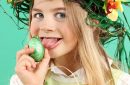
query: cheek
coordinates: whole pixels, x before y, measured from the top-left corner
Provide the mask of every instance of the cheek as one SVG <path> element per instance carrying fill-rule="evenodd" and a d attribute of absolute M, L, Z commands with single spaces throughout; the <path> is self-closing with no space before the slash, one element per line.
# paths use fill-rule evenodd
<path fill-rule="evenodd" d="M 74 33 L 71 26 L 62 26 L 63 28 L 61 30 L 65 37 L 68 37 L 66 38 L 71 39 L 75 37 L 74 34 Z"/>
<path fill-rule="evenodd" d="M 29 27 L 30 33 L 32 36 L 38 35 L 38 27 L 36 23 L 32 23 L 31 21 L 30 29 Z"/>
<path fill-rule="evenodd" d="M 77 42 L 77 39 L 71 27 L 67 27 L 60 30 L 62 30 L 63 37 L 67 43 L 74 44 L 78 43 Z"/>

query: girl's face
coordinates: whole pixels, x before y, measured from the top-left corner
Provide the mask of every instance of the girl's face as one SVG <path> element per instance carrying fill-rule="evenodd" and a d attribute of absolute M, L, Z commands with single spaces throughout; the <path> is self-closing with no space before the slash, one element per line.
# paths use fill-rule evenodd
<path fill-rule="evenodd" d="M 74 55 L 74 53 L 73 53 L 77 44 L 77 40 L 73 32 L 72 31 L 72 26 L 68 24 L 67 20 L 66 19 L 67 17 L 65 12 L 66 12 L 65 6 L 64 5 L 63 0 L 34 0 L 34 5 L 32 9 L 32 17 L 30 29 L 31 36 L 39 35 L 38 36 L 40 37 L 41 41 L 44 46 L 44 47 L 48 49 L 51 57 L 53 58 L 70 55 Z"/>

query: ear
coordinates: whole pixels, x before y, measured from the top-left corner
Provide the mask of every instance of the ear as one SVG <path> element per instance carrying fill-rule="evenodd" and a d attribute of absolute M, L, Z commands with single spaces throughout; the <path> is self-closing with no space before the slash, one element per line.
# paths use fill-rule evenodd
<path fill-rule="evenodd" d="M 92 25 L 98 25 L 99 23 L 99 21 L 95 19 L 93 19 L 90 21 L 94 24 Z M 95 26 L 94 28 L 93 26 L 93 31 L 95 32 L 96 30 L 96 35 L 98 33 L 100 29 L 99 28 Z"/>
<path fill-rule="evenodd" d="M 92 22 L 96 23 L 94 24 L 99 24 L 99 21 L 95 19 L 92 19 Z"/>

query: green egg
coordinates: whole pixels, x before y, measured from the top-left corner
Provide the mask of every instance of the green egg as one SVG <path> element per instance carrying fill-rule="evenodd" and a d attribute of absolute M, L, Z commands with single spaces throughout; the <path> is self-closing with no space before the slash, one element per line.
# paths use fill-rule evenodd
<path fill-rule="evenodd" d="M 28 44 L 30 48 L 34 48 L 34 52 L 31 54 L 29 55 L 37 62 L 41 61 L 44 56 L 44 52 L 45 50 L 41 42 L 39 37 L 37 36 L 33 36 L 35 37 L 32 37 Z"/>

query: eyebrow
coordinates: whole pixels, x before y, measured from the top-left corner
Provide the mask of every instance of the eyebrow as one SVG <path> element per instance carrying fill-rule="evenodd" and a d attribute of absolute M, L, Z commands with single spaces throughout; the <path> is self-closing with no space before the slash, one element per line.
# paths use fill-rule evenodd
<path fill-rule="evenodd" d="M 67 10 L 63 7 L 57 7 L 59 8 L 55 8 L 50 11 L 52 11 L 65 10 Z M 32 8 L 32 11 L 35 11 L 42 12 L 42 10 L 37 8 Z"/>
<path fill-rule="evenodd" d="M 43 11 L 37 8 L 32 8 L 32 11 L 36 11 L 41 12 Z"/>
<path fill-rule="evenodd" d="M 52 11 L 63 10 L 67 10 L 63 7 L 58 7 L 60 8 L 56 8 L 52 9 Z"/>

